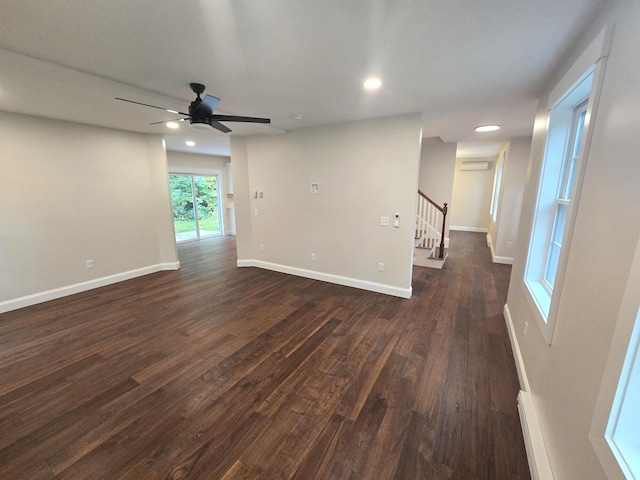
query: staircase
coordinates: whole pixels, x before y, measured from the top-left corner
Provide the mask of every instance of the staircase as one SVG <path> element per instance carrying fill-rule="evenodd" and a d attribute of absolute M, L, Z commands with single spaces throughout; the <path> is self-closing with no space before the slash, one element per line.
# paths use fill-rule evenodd
<path fill-rule="evenodd" d="M 434 202 L 422 192 L 418 189 L 418 195 L 416 221 L 416 231 L 414 245 L 414 265 L 432 268 L 442 269 L 447 257 L 447 250 L 444 245 L 445 225 L 448 207 L 446 202 L 443 207 L 438 205 Z"/>

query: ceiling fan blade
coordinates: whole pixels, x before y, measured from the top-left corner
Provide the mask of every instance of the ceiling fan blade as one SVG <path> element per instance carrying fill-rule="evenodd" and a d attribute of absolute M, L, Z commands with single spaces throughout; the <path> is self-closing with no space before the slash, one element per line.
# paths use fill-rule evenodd
<path fill-rule="evenodd" d="M 216 97 L 209 95 L 205 95 L 205 96 L 200 103 L 195 109 L 192 114 L 198 116 L 208 116 L 212 114 L 218 106 L 220 99 Z"/>
<path fill-rule="evenodd" d="M 230 133 L 232 130 L 224 125 L 214 120 L 213 119 L 210 123 L 211 127 L 216 129 L 223 133 Z"/>
<path fill-rule="evenodd" d="M 242 122 L 255 123 L 270 124 L 270 118 L 250 117 L 243 116 L 223 115 L 211 115 L 210 118 L 213 121 L 219 121 Z"/>
<path fill-rule="evenodd" d="M 187 113 L 181 112 L 174 110 L 152 105 L 139 102 L 122 98 L 118 97 L 114 99 L 127 102 L 144 106 L 163 110 L 172 113 L 184 115 L 190 115 Z"/>
<path fill-rule="evenodd" d="M 180 119 L 174 119 L 162 121 L 155 122 L 149 123 L 149 125 L 153 125 L 165 123 L 172 122 L 180 121 L 184 121 L 187 119 L 183 118 L 178 118 Z"/>

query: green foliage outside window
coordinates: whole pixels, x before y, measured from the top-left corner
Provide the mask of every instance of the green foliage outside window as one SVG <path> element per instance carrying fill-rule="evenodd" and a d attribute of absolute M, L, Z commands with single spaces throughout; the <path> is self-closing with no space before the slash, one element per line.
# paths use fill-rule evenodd
<path fill-rule="evenodd" d="M 169 179 L 174 222 L 176 233 L 195 231 L 194 200 L 192 189 L 192 177 L 195 188 L 198 218 L 200 230 L 219 232 L 220 230 L 218 215 L 218 188 L 215 176 L 169 175 Z"/>

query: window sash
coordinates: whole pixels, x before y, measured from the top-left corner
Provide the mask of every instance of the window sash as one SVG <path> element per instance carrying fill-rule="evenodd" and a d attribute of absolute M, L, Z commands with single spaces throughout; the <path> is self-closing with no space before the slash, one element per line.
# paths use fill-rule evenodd
<path fill-rule="evenodd" d="M 570 135 L 568 139 L 568 148 L 563 164 L 555 206 L 555 210 L 551 232 L 547 246 L 543 280 L 545 288 L 552 294 L 555 282 L 566 224 L 567 216 L 580 148 L 586 115 L 588 99 L 585 99 L 574 108 L 571 125 Z"/>
<path fill-rule="evenodd" d="M 504 165 L 504 161 L 506 153 L 504 151 L 498 160 L 494 177 L 492 197 L 490 208 L 490 212 L 493 222 L 497 222 L 497 213 L 499 202 L 500 193 L 502 182 L 503 173 Z"/>
<path fill-rule="evenodd" d="M 548 250 L 544 279 L 547 287 L 551 294 L 554 284 L 562 246 L 562 242 L 566 224 L 569 201 L 557 199 L 553 227 Z"/>
<path fill-rule="evenodd" d="M 571 148 L 569 149 L 570 155 L 565 161 L 563 172 L 562 180 L 560 184 L 558 198 L 561 199 L 570 200 L 575 176 L 575 172 L 580 150 L 581 141 L 584 129 L 584 125 L 586 118 L 588 99 L 575 107 L 571 129 L 570 144 Z"/>

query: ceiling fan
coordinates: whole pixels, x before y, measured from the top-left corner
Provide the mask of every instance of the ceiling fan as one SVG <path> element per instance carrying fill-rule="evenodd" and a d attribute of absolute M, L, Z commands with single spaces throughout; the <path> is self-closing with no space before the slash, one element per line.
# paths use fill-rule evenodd
<path fill-rule="evenodd" d="M 233 130 L 219 122 L 243 122 L 269 124 L 271 119 L 266 118 L 213 114 L 221 99 L 207 94 L 202 99 L 201 96 L 205 89 L 204 84 L 194 83 L 190 83 L 190 88 L 198 96 L 189 106 L 189 113 L 181 112 L 118 97 L 115 99 L 127 102 L 163 110 L 172 113 L 186 116 L 186 118 L 182 118 L 151 123 L 150 125 L 170 122 L 173 121 L 184 121 L 188 119 L 192 127 L 196 129 L 206 129 L 213 128 L 227 134 Z"/>

